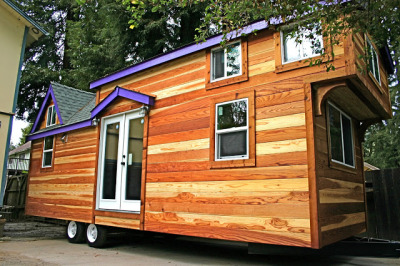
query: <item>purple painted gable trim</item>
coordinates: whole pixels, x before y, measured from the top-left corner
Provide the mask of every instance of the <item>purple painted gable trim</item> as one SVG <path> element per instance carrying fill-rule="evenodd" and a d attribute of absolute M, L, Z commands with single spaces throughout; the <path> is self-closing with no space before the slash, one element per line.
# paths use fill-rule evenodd
<path fill-rule="evenodd" d="M 91 120 L 87 120 L 74 124 L 57 128 L 43 132 L 32 135 L 27 136 L 27 141 L 33 140 L 46 137 L 49 136 L 66 132 L 82 128 L 86 127 L 91 126 L 92 122 Z"/>
<path fill-rule="evenodd" d="M 42 118 L 42 116 L 46 110 L 47 100 L 48 102 L 50 95 L 54 103 L 55 107 L 60 123 L 61 124 L 63 124 L 62 117 L 61 117 L 57 102 L 53 91 L 53 89 L 51 83 L 47 92 L 44 100 L 41 106 L 37 117 L 32 128 L 31 133 L 30 131 L 31 134 L 36 131 L 37 127 L 38 126 L 40 121 Z"/>
<path fill-rule="evenodd" d="M 101 102 L 91 111 L 91 118 L 93 118 L 103 110 L 113 101 L 119 96 L 145 104 L 150 105 L 154 105 L 154 97 L 148 95 L 133 91 L 128 90 L 117 86 L 112 93 L 111 93 Z"/>
<path fill-rule="evenodd" d="M 222 41 L 223 35 L 218 35 L 208 39 L 207 41 L 202 43 L 194 44 L 189 45 L 159 56 L 155 58 L 145 61 L 104 77 L 94 81 L 90 83 L 90 89 L 93 89 L 105 84 L 149 68 L 184 56 L 219 44 Z M 259 30 L 264 29 L 268 27 L 268 23 L 265 21 L 259 21 L 249 25 L 242 30 L 238 32 L 232 32 L 229 36 L 228 34 L 228 39 L 236 37 L 237 33 L 240 37 L 240 34 L 249 34 L 255 30 Z M 271 21 L 271 24 L 277 24 L 278 20 L 274 21 Z"/>

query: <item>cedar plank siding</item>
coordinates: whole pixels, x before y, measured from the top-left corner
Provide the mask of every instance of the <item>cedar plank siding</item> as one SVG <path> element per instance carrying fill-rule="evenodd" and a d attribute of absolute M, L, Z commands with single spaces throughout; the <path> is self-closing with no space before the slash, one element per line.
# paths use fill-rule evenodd
<path fill-rule="evenodd" d="M 275 74 L 275 40 L 271 31 L 264 31 L 248 38 L 248 81 L 247 81 L 205 91 L 206 52 L 202 51 L 103 86 L 100 90 L 100 99 L 104 99 L 116 85 L 156 96 L 156 103 L 150 112 L 147 165 L 144 230 L 253 242 L 311 247 L 306 128 L 303 78 L 316 73 L 329 76 L 322 67 L 305 67 L 292 71 Z M 238 168 L 210 169 L 210 113 L 212 100 L 218 98 L 248 91 L 255 91 L 256 161 L 258 167 Z M 338 60 L 334 63 L 338 69 L 344 68 L 344 60 Z"/>
<path fill-rule="evenodd" d="M 37 167 L 31 167 L 29 173 L 29 181 L 26 206 L 26 214 L 66 220 L 71 220 L 89 223 L 93 222 L 92 209 L 94 205 L 95 176 L 97 163 L 96 156 L 98 150 L 97 145 L 97 128 L 91 127 L 68 132 L 68 141 L 64 143 L 60 141 L 62 134 L 55 135 L 53 155 L 53 164 L 51 168 L 41 168 L 43 152 L 43 138 L 33 141 L 31 155 L 31 165 Z"/>
<path fill-rule="evenodd" d="M 321 235 L 321 246 L 325 246 L 350 236 L 366 231 L 365 217 L 366 219 L 364 197 L 364 184 L 362 150 L 361 143 L 358 138 L 354 138 L 355 146 L 355 162 L 356 170 L 346 171 L 335 168 L 329 166 L 328 141 L 326 130 L 327 123 L 326 114 L 326 109 L 324 108 L 322 116 L 315 117 L 315 121 L 316 173 L 318 178 L 319 210 L 318 209 Z M 357 137 L 358 126 L 354 126 L 353 131 Z"/>
<path fill-rule="evenodd" d="M 360 34 L 347 38 L 335 48 L 335 71 L 328 72 L 322 67 L 308 67 L 308 62 L 280 64 L 280 34 L 270 30 L 263 30 L 242 40 L 247 43 L 248 80 L 214 88 L 206 88 L 209 68 L 206 58 L 210 49 L 197 52 L 103 85 L 98 89 L 96 103 L 100 104 L 117 86 L 157 97 L 145 121 L 143 155 L 141 214 L 95 210 L 100 125 L 68 132 L 68 143 L 60 142 L 61 135 L 56 135 L 54 167 L 51 171 L 40 169 L 43 150 L 43 138 L 32 142 L 32 165 L 40 166 L 31 168 L 26 214 L 119 227 L 184 235 L 250 242 L 318 248 L 365 230 L 365 217 L 361 143 L 357 132 L 362 133 L 358 123 L 354 123 L 356 171 L 330 168 L 329 151 L 325 111 L 326 99 L 321 103 L 322 115 L 315 113 L 319 86 L 343 79 L 350 81 L 352 88 L 344 90 L 349 100 L 344 100 L 339 93 L 332 92 L 327 99 L 333 101 L 356 121 L 361 121 L 359 114 L 372 114 L 386 116 L 391 111 L 387 85 L 387 74 L 381 65 L 382 87 L 381 92 L 369 76 L 357 67 L 363 64 L 357 56 L 364 51 L 364 38 Z M 212 168 L 210 154 L 211 139 L 215 133 L 210 130 L 212 104 L 219 99 L 243 93 L 254 93 L 255 166 Z M 139 108 L 142 104 L 119 97 L 97 116 L 101 118 Z M 361 103 L 365 100 L 382 108 L 370 109 L 364 104 L 354 109 L 354 98 Z"/>

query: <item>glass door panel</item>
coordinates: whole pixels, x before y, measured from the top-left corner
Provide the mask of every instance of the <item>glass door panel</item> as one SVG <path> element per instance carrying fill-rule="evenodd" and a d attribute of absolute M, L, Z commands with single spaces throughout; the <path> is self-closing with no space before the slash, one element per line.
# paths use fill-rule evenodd
<path fill-rule="evenodd" d="M 140 208 L 141 184 L 143 141 L 144 119 L 138 110 L 130 113 L 103 119 L 101 137 L 101 147 L 99 159 L 99 170 L 100 170 L 98 196 L 98 203 L 97 207 L 100 209 L 108 209 L 132 211 L 139 212 Z"/>
<path fill-rule="evenodd" d="M 107 209 L 120 209 L 120 195 L 119 195 L 121 170 L 119 166 L 121 165 L 120 155 L 122 148 L 121 136 L 123 132 L 123 128 L 122 117 L 115 117 L 113 118 L 105 119 L 102 134 L 103 143 L 102 147 L 101 158 L 100 157 L 102 163 L 100 168 L 101 172 L 100 198 L 99 207 Z"/>
<path fill-rule="evenodd" d="M 126 152 L 125 170 L 123 173 L 123 185 L 121 209 L 128 210 L 140 211 L 141 180 L 142 166 L 143 138 L 143 118 L 136 113 L 132 114 L 126 115 L 125 124 L 125 145 L 124 149 Z"/>

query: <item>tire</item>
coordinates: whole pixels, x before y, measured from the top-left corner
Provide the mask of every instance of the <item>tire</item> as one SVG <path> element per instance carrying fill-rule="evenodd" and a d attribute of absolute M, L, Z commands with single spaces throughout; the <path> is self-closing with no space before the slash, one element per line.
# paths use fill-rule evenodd
<path fill-rule="evenodd" d="M 106 243 L 107 239 L 107 230 L 105 227 L 93 224 L 89 224 L 86 231 L 86 238 L 87 242 L 90 247 L 99 248 L 104 247 Z"/>
<path fill-rule="evenodd" d="M 73 221 L 69 221 L 67 225 L 66 232 L 66 236 L 69 242 L 72 243 L 83 243 L 85 240 L 85 235 L 86 229 L 84 224 L 82 223 L 77 222 Z"/>

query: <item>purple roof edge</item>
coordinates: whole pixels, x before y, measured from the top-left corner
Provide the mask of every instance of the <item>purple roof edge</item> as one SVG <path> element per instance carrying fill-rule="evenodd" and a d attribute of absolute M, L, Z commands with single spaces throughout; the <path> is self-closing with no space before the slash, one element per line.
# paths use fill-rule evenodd
<path fill-rule="evenodd" d="M 119 96 L 133 100 L 141 103 L 150 105 L 154 105 L 154 97 L 138 92 L 128 90 L 118 86 L 116 86 L 116 88 L 91 111 L 91 118 L 93 118 L 111 103 L 116 98 Z"/>
<path fill-rule="evenodd" d="M 54 94 L 53 89 L 51 83 L 47 92 L 44 100 L 40 108 L 40 109 L 30 133 L 31 133 L 35 132 L 41 118 L 45 109 L 46 104 L 50 96 L 52 97 L 55 107 L 60 123 L 61 124 L 63 124 L 62 118 L 59 110 L 55 95 Z"/>
<path fill-rule="evenodd" d="M 98 87 L 108 83 L 135 73 L 149 68 L 172 60 L 219 44 L 222 40 L 222 34 L 209 38 L 206 42 L 201 43 L 197 43 L 186 46 L 161 55 L 152 59 L 142 62 L 109 75 L 94 81 L 90 83 L 90 89 L 94 89 Z M 234 38 L 243 34 L 249 34 L 255 30 L 259 30 L 267 28 L 269 23 L 263 20 L 251 24 L 247 26 L 243 29 L 239 31 L 235 31 L 228 35 L 228 38 Z M 269 24 L 276 24 L 280 20 L 271 20 Z"/>
<path fill-rule="evenodd" d="M 92 122 L 90 118 L 89 120 L 82 121 L 75 124 L 70 125 L 56 128 L 51 130 L 46 131 L 32 135 L 27 136 L 27 139 L 28 141 L 46 137 L 49 136 L 62 133 L 73 130 L 78 129 L 85 127 L 90 126 Z"/>

